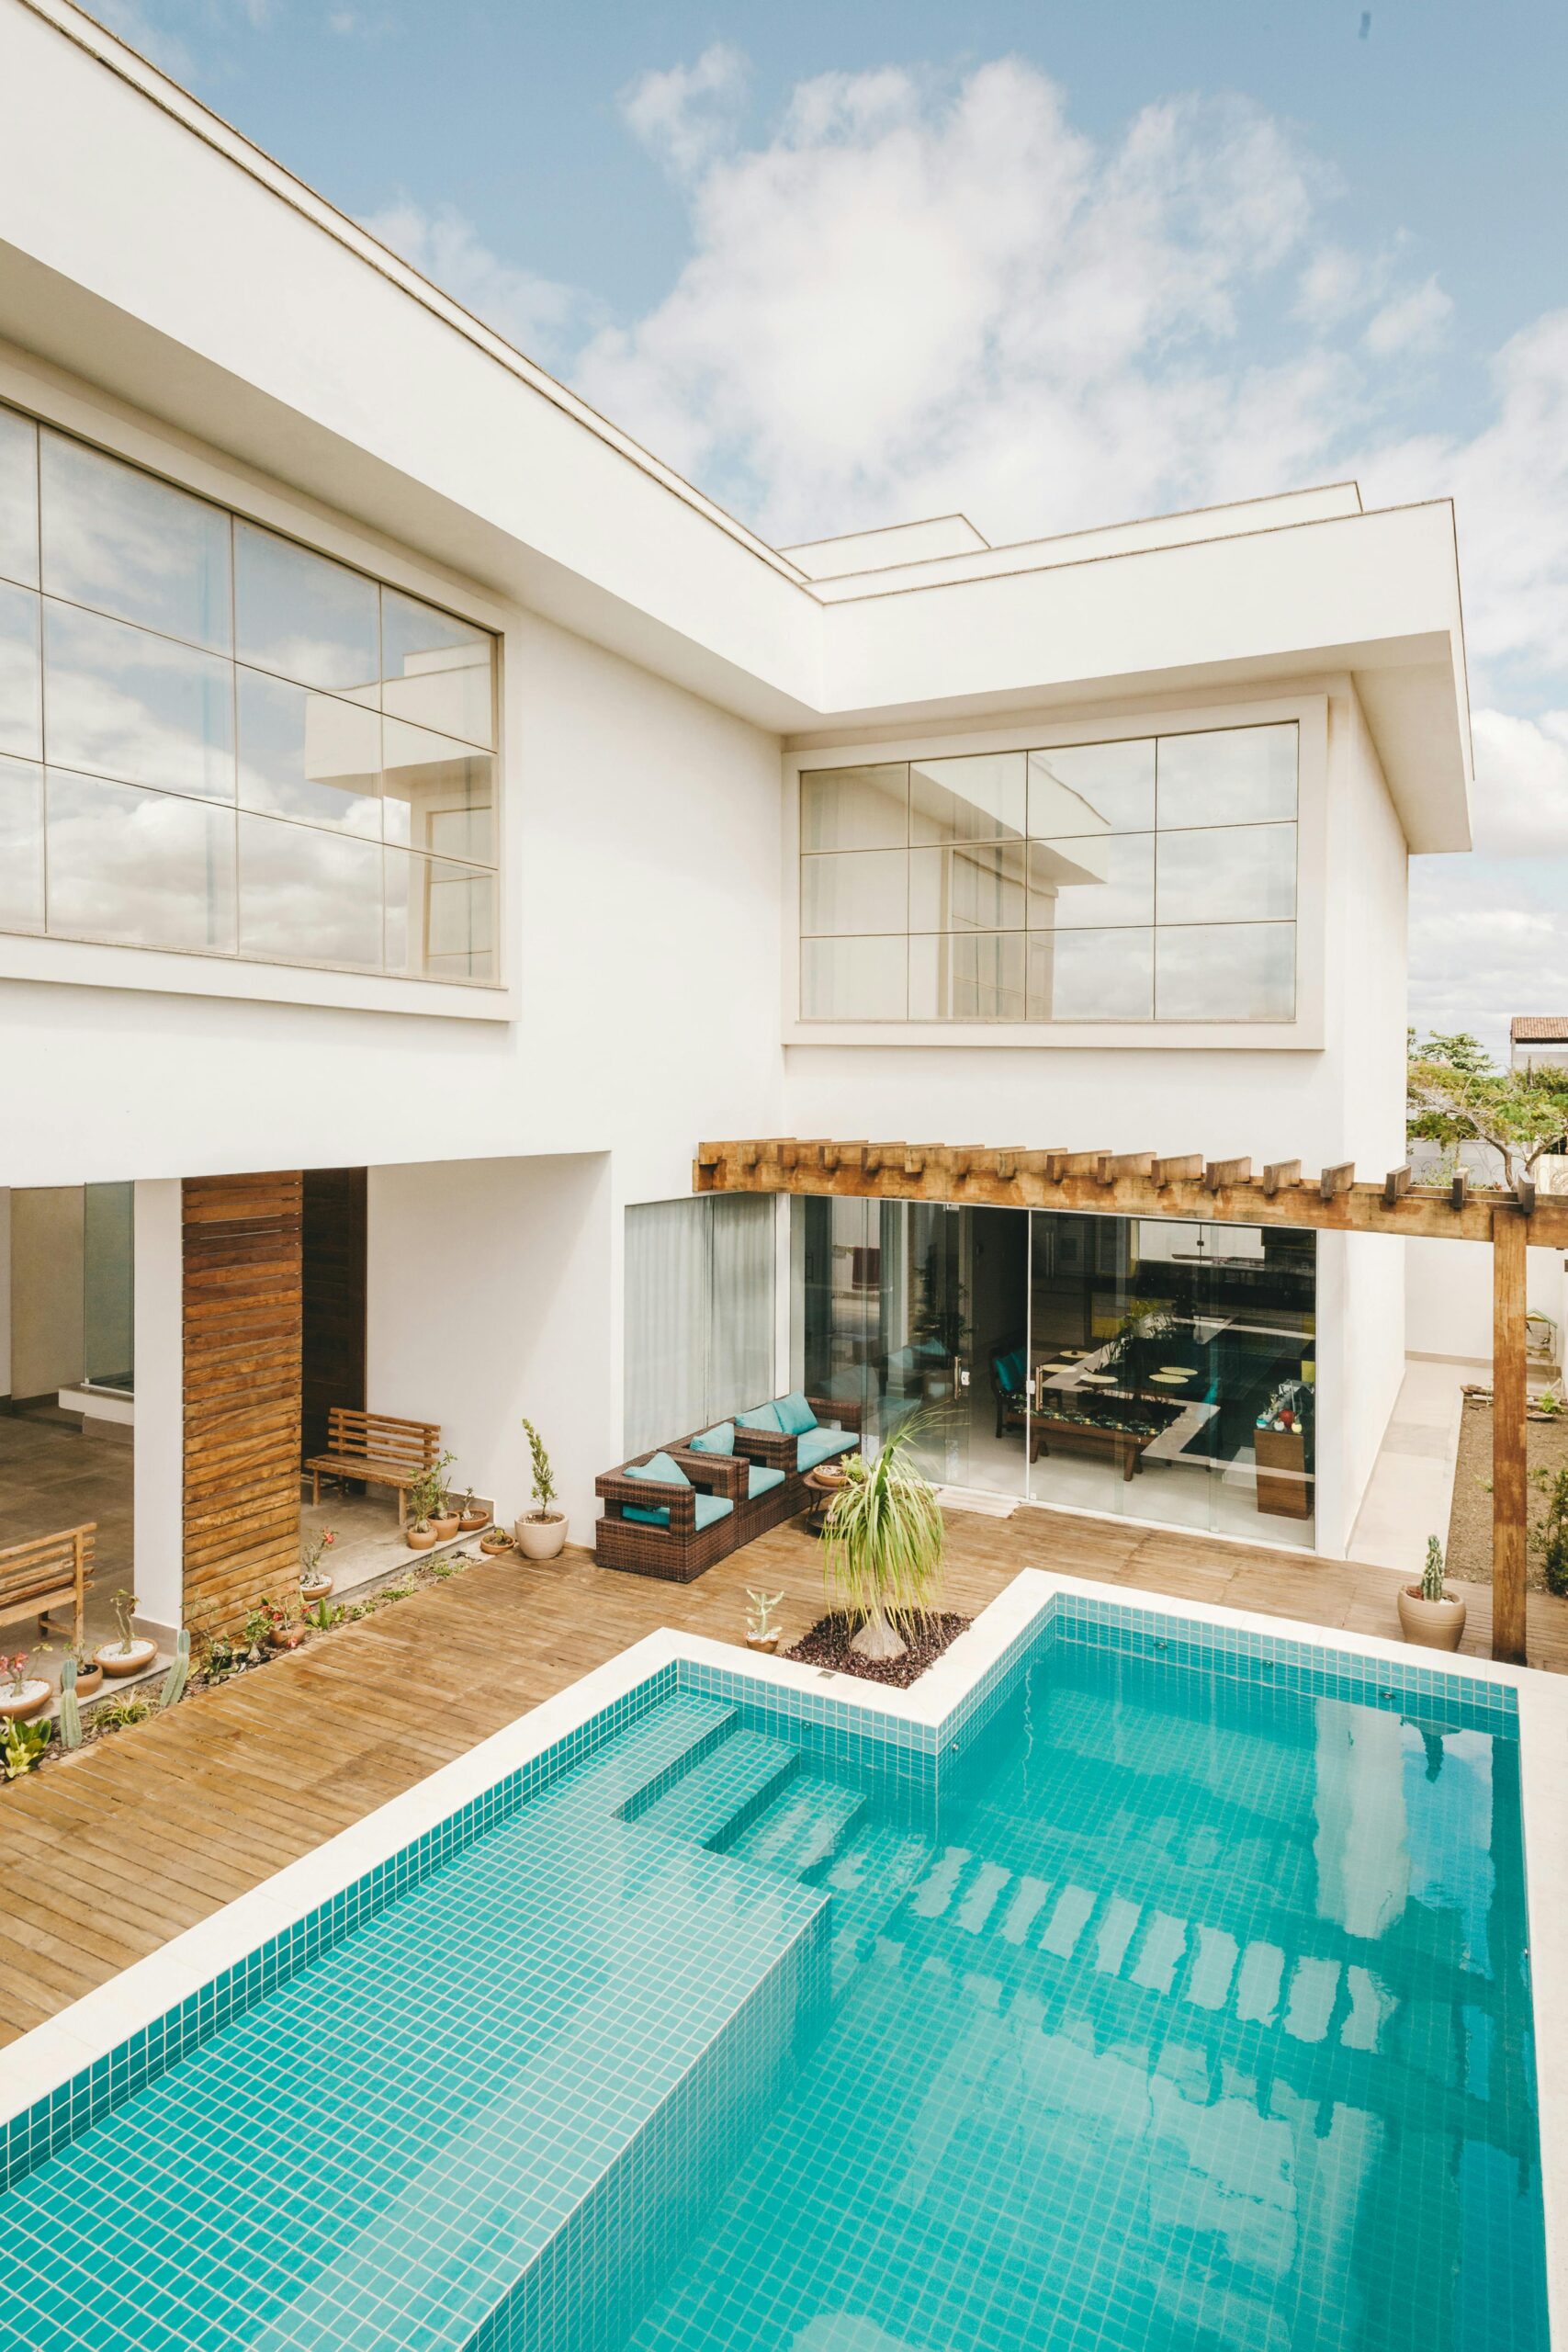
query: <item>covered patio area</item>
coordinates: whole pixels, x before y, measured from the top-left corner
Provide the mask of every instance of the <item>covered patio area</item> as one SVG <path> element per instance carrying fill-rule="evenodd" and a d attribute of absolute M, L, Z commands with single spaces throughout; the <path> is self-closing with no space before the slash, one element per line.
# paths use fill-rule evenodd
<path fill-rule="evenodd" d="M 14 1898 L 0 1927 L 0 2042 L 9 2041 L 654 1629 L 670 1624 L 734 1644 L 743 1641 L 748 1586 L 781 1592 L 784 1645 L 801 1635 L 824 1608 L 819 1546 L 799 1521 L 790 1521 L 682 1588 L 602 1570 L 576 1548 L 551 1566 L 532 1568 L 510 1555 L 314 1641 L 306 1648 L 0 1792 L 0 1814 Z M 1010 1518 L 951 1508 L 945 1605 L 974 1614 L 1026 1566 L 1364 1634 L 1394 1634 L 1396 1570 L 1288 1556 L 1280 1551 L 1021 1506 Z M 1537 1668 L 1568 1673 L 1568 1602 L 1529 1594 L 1529 1653 Z M 1489 1595 L 1472 1588 L 1466 1649 L 1483 1657 L 1491 1647 Z"/>

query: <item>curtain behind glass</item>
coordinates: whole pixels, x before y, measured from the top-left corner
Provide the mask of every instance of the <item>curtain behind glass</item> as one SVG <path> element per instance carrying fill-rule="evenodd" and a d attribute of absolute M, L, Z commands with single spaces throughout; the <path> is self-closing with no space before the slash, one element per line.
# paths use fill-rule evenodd
<path fill-rule="evenodd" d="M 768 1196 L 728 1196 L 636 1204 L 626 1209 L 626 1254 L 625 1427 L 628 1456 L 667 1443 L 770 1397 L 774 1392 L 774 1204 Z"/>
<path fill-rule="evenodd" d="M 775 1287 L 774 1264 L 775 1205 L 772 1196 L 717 1197 L 699 1205 L 711 1208 L 711 1301 L 707 1395 L 704 1419 L 712 1423 L 765 1401 L 773 1394 Z"/>
<path fill-rule="evenodd" d="M 683 1436 L 704 1424 L 707 1377 L 710 1203 L 702 1199 L 637 1204 L 626 1209 L 626 1258 L 625 1424 L 628 1456 Z"/>

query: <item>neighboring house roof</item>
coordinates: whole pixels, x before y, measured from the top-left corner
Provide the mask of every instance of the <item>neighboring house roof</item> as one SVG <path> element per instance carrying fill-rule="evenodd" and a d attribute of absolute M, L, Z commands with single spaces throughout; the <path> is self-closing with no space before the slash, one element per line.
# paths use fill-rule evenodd
<path fill-rule="evenodd" d="M 1568 1015 L 1559 1016 L 1515 1016 L 1510 1023 L 1510 1043 L 1549 1043 L 1568 1045 Z"/>

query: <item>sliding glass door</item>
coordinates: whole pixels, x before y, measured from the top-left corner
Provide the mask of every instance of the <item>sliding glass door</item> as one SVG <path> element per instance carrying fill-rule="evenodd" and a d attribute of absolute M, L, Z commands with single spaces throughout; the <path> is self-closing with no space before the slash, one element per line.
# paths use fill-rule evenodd
<path fill-rule="evenodd" d="M 810 1395 L 856 1403 L 870 1442 L 905 1428 L 917 1460 L 932 1480 L 1112 1515 L 1310 1546 L 1314 1475 L 1315 1248 L 1312 1234 L 1173 1221 L 897 1202 L 799 1199 L 793 1204 L 793 1364 Z"/>

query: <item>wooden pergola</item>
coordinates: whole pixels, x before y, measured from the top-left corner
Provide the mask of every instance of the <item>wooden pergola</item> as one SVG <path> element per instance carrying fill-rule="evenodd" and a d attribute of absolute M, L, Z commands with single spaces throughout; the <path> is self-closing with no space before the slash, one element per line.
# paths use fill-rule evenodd
<path fill-rule="evenodd" d="M 1511 1192 L 1473 1188 L 1461 1173 L 1441 1186 L 1416 1184 L 1408 1164 L 1374 1182 L 1359 1181 L 1352 1162 L 1304 1175 L 1300 1161 L 1263 1163 L 1256 1171 L 1249 1158 L 1209 1160 L 1204 1156 L 793 1138 L 754 1138 L 699 1145 L 693 1182 L 697 1193 L 778 1193 L 1019 1208 L 1488 1242 L 1494 1253 L 1493 1656 L 1514 1664 L 1526 1662 L 1527 1459 L 1526 1250 L 1530 1243 L 1568 1250 L 1568 1196 L 1541 1195 L 1528 1182 Z"/>

